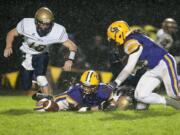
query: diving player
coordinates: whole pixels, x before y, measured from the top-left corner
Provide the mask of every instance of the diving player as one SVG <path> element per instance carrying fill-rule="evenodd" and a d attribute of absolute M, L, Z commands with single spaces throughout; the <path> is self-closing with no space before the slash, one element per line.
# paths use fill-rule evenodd
<path fill-rule="evenodd" d="M 92 70 L 86 70 L 82 75 L 80 79 L 80 83 L 78 83 L 72 86 L 66 91 L 63 93 L 56 96 L 55 95 L 53 99 L 51 99 L 49 95 L 42 94 L 38 93 L 33 96 L 33 98 L 39 102 L 39 104 L 37 104 L 37 108 L 34 110 L 41 111 L 45 111 L 46 109 L 47 108 L 43 106 L 43 102 L 49 100 L 58 105 L 58 111 L 65 110 L 78 110 L 79 112 L 94 111 L 109 109 L 111 109 L 115 107 L 115 103 L 114 103 L 112 95 L 112 91 L 106 84 L 100 83 L 100 81 L 98 73 Z M 47 109 L 53 110 L 52 106 L 51 106 Z"/>
<path fill-rule="evenodd" d="M 37 10 L 35 14 L 35 18 L 25 18 L 20 21 L 17 25 L 17 27 L 8 32 L 6 40 L 6 47 L 4 50 L 4 57 L 9 57 L 13 52 L 13 42 L 15 38 L 16 37 L 21 35 L 24 36 L 24 41 L 21 46 L 20 49 L 24 55 L 24 59 L 20 70 L 21 74 L 22 88 L 26 91 L 30 90 L 31 88 L 33 75 L 35 75 L 38 84 L 41 88 L 42 93 L 48 93 L 48 82 L 46 76 L 47 67 L 49 58 L 48 53 L 48 46 L 56 43 L 60 43 L 69 49 L 70 52 L 69 57 L 65 62 L 64 67 L 63 67 L 65 71 L 70 71 L 74 60 L 77 47 L 68 37 L 66 30 L 63 26 L 54 22 L 54 16 L 51 10 L 46 7 L 42 7 Z"/>
<path fill-rule="evenodd" d="M 178 85 L 177 75 L 176 62 L 174 59 L 174 57 L 165 50 L 159 46 L 143 33 L 137 30 L 131 31 L 128 25 L 125 21 L 116 21 L 109 26 L 107 30 L 107 36 L 109 41 L 115 41 L 118 46 L 123 48 L 125 53 L 129 55 L 127 64 L 125 66 L 114 81 L 109 84 L 109 87 L 113 90 L 122 84 L 127 78 L 131 73 L 135 67 L 138 60 L 142 60 L 146 62 L 149 69 L 143 74 L 138 83 L 135 89 L 135 93 L 134 95 L 136 100 L 143 103 L 137 108 L 141 109 L 145 108 L 147 104 L 162 104 L 171 106 L 177 109 L 180 109 L 180 102 L 174 99 L 178 99 L 180 95 L 180 91 Z M 153 92 L 155 88 L 159 85 L 162 80 L 166 88 L 166 92 L 169 97 L 165 97 Z"/>

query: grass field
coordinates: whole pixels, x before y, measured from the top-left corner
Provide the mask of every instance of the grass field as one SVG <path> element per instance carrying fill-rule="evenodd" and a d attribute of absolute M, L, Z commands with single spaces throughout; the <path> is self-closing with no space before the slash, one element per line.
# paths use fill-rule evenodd
<path fill-rule="evenodd" d="M 155 105 L 150 107 L 149 111 L 135 111 L 131 110 L 125 111 L 120 111 L 118 110 L 106 112 L 83 113 L 71 112 L 44 113 L 33 112 L 34 102 L 30 97 L 18 96 L 0 96 L 0 135 L 180 135 L 180 111 L 173 109 L 169 107 L 159 106 Z"/>

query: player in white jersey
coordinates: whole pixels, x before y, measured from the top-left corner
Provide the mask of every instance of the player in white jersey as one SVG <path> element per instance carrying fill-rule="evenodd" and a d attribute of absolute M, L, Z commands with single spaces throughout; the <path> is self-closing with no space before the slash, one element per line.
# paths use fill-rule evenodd
<path fill-rule="evenodd" d="M 163 21 L 162 26 L 162 27 L 157 33 L 157 38 L 156 43 L 167 50 L 168 52 L 169 50 L 172 46 L 173 45 L 173 41 L 172 34 L 176 32 L 177 30 L 177 24 L 175 20 L 171 18 L 167 18 Z"/>
<path fill-rule="evenodd" d="M 69 39 L 65 28 L 61 25 L 54 22 L 54 16 L 51 10 L 46 7 L 41 7 L 41 8 L 37 10 L 35 14 L 35 18 L 25 18 L 20 21 L 17 25 L 17 27 L 8 32 L 6 40 L 6 47 L 4 51 L 4 57 L 9 57 L 13 52 L 13 42 L 15 38 L 16 37 L 21 35 L 24 36 L 24 40 L 20 48 L 20 49 L 24 55 L 24 60 L 22 63 L 21 69 L 20 69 L 22 76 L 21 75 L 22 84 L 22 88 L 27 91 L 31 89 L 33 75 L 35 75 L 38 84 L 41 88 L 42 93 L 48 93 L 48 82 L 46 78 L 46 72 L 49 58 L 48 55 L 48 49 L 47 51 L 48 46 L 56 43 L 60 43 L 69 49 L 70 52 L 69 57 L 65 62 L 64 67 L 63 67 L 65 71 L 70 71 L 75 57 L 75 54 L 77 50 L 77 46 Z"/>
<path fill-rule="evenodd" d="M 173 48 L 174 40 L 172 35 L 176 33 L 177 31 L 177 23 L 174 19 L 170 18 L 166 18 L 163 22 L 162 24 L 162 28 L 157 32 L 157 36 L 156 43 L 168 51 L 169 51 Z M 180 62 L 180 56 L 176 54 L 175 56 L 174 56 L 177 63 L 178 65 Z"/>

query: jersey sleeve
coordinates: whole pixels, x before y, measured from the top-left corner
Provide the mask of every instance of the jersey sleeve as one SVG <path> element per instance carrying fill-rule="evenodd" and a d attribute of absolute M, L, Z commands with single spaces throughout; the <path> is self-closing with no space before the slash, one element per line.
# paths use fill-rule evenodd
<path fill-rule="evenodd" d="M 17 24 L 16 29 L 17 30 L 19 34 L 23 34 L 24 32 L 24 19 L 22 20 Z"/>
<path fill-rule="evenodd" d="M 82 96 L 82 94 L 79 88 L 77 87 L 71 87 L 67 92 L 67 100 L 71 103 L 73 102 L 71 101 L 78 103 L 76 104 L 81 104 L 83 99 Z"/>
<path fill-rule="evenodd" d="M 68 35 L 65 28 L 63 26 L 63 29 L 61 33 L 59 38 L 59 42 L 62 43 L 66 41 L 67 39 L 68 41 Z"/>
<path fill-rule="evenodd" d="M 98 95 L 99 95 L 101 99 L 105 100 L 109 100 L 112 96 L 112 91 L 108 86 L 104 84 L 105 85 L 100 85 L 99 89 L 98 90 Z"/>
<path fill-rule="evenodd" d="M 128 53 L 128 55 L 133 53 L 136 52 L 141 45 L 138 41 L 139 40 L 133 39 L 129 39 L 129 40 L 125 42 L 124 46 L 124 50 L 127 55 Z"/>

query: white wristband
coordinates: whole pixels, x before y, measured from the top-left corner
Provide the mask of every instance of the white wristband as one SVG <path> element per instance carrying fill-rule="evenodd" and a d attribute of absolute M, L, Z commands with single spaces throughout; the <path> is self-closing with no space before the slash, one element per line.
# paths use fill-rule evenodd
<path fill-rule="evenodd" d="M 75 54 L 77 54 L 73 51 L 72 52 L 71 50 L 68 58 L 72 60 L 76 59 L 75 58 Z"/>

